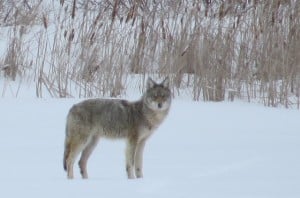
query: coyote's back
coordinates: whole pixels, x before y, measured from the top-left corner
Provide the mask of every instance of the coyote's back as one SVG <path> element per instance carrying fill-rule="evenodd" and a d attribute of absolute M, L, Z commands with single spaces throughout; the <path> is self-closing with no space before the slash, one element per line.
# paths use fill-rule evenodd
<path fill-rule="evenodd" d="M 64 158 L 64 168 L 68 174 L 68 178 L 73 178 L 73 165 L 77 156 L 81 153 L 79 164 L 82 177 L 88 178 L 86 166 L 88 158 L 96 146 L 100 137 L 115 138 L 123 138 L 127 140 L 126 153 L 126 169 L 128 178 L 142 177 L 142 163 L 143 151 L 146 140 L 161 123 L 168 114 L 171 103 L 171 95 L 169 87 L 169 79 L 167 78 L 160 84 L 155 83 L 150 77 L 147 82 L 147 89 L 140 100 L 133 102 L 129 102 L 125 100 L 109 99 L 89 99 L 75 105 L 71 108 L 67 117 L 65 145 Z M 135 167 L 135 175 L 133 170 Z"/>

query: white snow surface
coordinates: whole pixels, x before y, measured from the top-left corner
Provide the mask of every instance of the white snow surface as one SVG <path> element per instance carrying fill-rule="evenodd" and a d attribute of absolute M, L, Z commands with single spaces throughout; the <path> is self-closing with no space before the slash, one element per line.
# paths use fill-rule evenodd
<path fill-rule="evenodd" d="M 97 148 L 92 155 L 88 164 L 89 180 L 81 180 L 77 163 L 75 165 L 75 180 L 67 180 L 63 167 L 62 162 L 65 133 L 65 121 L 69 108 L 81 100 L 77 99 L 11 99 L 1 98 L 0 103 L 0 134 L 0 154 L 1 158 L 0 197 L 25 197 L 52 198 L 63 197 L 82 198 L 105 197 L 158 198 L 162 197 L 179 198 L 262 198 L 267 197 L 300 198 L 300 110 L 292 110 L 268 108 L 259 105 L 239 102 L 205 103 L 177 99 L 173 101 L 172 107 L 168 117 L 162 125 L 149 140 L 146 145 L 144 156 L 144 179 L 128 180 L 125 173 L 125 158 L 124 153 L 125 143 L 120 140 L 114 141 L 101 139 Z"/>

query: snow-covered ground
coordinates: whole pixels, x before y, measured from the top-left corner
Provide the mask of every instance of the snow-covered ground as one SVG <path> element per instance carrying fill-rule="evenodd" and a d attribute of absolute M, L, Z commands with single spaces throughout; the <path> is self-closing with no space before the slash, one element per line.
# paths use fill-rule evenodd
<path fill-rule="evenodd" d="M 254 104 L 236 102 L 212 103 L 192 102 L 185 100 L 174 100 L 171 112 L 164 123 L 151 138 L 146 146 L 144 164 L 144 178 L 136 180 L 127 180 L 125 172 L 124 142 L 120 141 L 101 140 L 88 164 L 90 180 L 81 180 L 77 165 L 75 171 L 75 180 L 67 180 L 62 165 L 65 119 L 68 110 L 78 99 L 2 99 L 0 101 L 0 154 L 1 158 L 0 197 L 41 197 L 45 198 L 68 197 L 77 198 L 90 197 L 124 197 L 139 198 L 143 197 L 198 198 L 218 198 L 269 197 L 296 198 L 300 197 L 300 111 L 292 110 L 268 108 Z"/>

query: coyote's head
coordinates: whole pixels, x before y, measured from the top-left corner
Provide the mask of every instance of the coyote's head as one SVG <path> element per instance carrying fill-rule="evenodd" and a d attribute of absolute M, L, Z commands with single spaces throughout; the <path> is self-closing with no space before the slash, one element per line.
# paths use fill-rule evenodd
<path fill-rule="evenodd" d="M 171 92 L 169 88 L 169 77 L 165 78 L 163 82 L 159 83 L 154 82 L 150 77 L 149 77 L 147 81 L 147 89 L 144 95 L 144 101 L 148 108 L 149 108 L 156 111 L 162 111 L 166 110 L 170 107 L 171 103 Z"/>

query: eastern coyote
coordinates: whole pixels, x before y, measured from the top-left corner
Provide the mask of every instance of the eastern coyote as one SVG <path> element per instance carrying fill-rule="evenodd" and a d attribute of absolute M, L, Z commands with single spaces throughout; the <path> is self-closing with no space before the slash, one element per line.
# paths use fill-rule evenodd
<path fill-rule="evenodd" d="M 88 178 L 87 169 L 87 161 L 90 155 L 98 143 L 100 137 L 115 138 L 123 138 L 127 140 L 126 151 L 126 167 L 127 175 L 129 179 L 139 178 L 143 177 L 142 169 L 143 153 L 144 146 L 147 139 L 162 122 L 167 115 L 169 111 L 171 103 L 171 92 L 169 88 L 169 78 L 167 77 L 163 82 L 159 84 L 148 78 L 147 83 L 147 88 L 141 99 L 135 102 L 130 102 L 125 100 L 111 99 L 89 99 L 75 105 L 70 109 L 67 118 L 64 157 L 63 161 L 65 170 L 69 179 L 73 179 L 73 167 L 76 157 L 81 153 L 79 165 L 82 178 Z"/>

